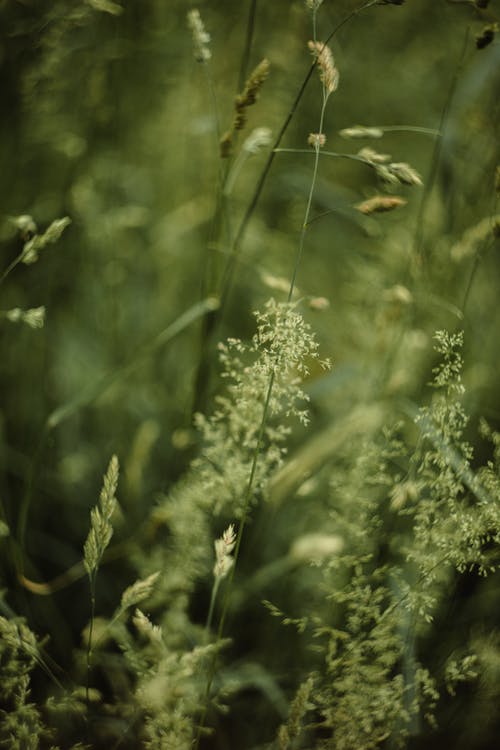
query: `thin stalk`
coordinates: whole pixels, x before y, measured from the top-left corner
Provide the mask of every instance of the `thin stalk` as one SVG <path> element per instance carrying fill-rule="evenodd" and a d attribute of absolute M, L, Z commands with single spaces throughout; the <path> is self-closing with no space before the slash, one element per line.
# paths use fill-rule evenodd
<path fill-rule="evenodd" d="M 221 579 L 220 577 L 216 577 L 212 589 L 210 603 L 207 617 L 205 627 L 205 632 L 208 634 L 210 630 L 212 622 L 216 599 Z"/>
<path fill-rule="evenodd" d="M 441 157 L 442 145 L 442 138 L 436 140 L 432 156 L 430 172 L 425 185 L 424 191 L 417 216 L 413 252 L 414 259 L 417 265 L 417 269 L 421 269 L 426 263 L 427 259 L 424 247 L 425 241 L 425 228 L 424 221 L 431 195 L 436 179 Z M 458 63 L 455 70 L 444 106 L 442 110 L 438 130 L 443 137 L 446 128 L 452 103 L 454 98 L 457 85 L 464 65 L 470 33 L 470 27 L 468 27 L 465 36 Z"/>
<path fill-rule="evenodd" d="M 201 410 L 205 402 L 211 370 L 210 364 L 207 360 L 217 329 L 224 314 L 232 287 L 243 240 L 249 223 L 257 206 L 277 151 L 302 98 L 316 66 L 315 60 L 308 70 L 285 119 L 279 131 L 258 179 L 251 199 L 229 246 L 228 256 L 220 285 L 220 308 L 205 319 L 202 334 L 202 354 L 196 378 L 193 411 Z M 343 26 L 363 11 L 377 4 L 379 0 L 368 0 L 350 13 L 334 27 L 323 44 L 327 45 Z"/>
<path fill-rule="evenodd" d="M 30 253 L 30 248 L 26 249 L 26 244 L 25 246 L 19 255 L 14 258 L 13 260 L 2 273 L 0 276 L 0 283 L 1 285 L 6 278 L 17 265 L 23 261 L 25 257 Z"/>
<path fill-rule="evenodd" d="M 250 0 L 248 19 L 247 23 L 244 48 L 241 61 L 238 82 L 238 87 L 240 91 L 243 87 L 246 79 L 254 36 L 256 12 L 257 8 L 257 0 Z"/>
<path fill-rule="evenodd" d="M 216 644 L 220 643 L 223 636 L 225 624 L 228 612 L 230 595 L 240 551 L 243 534 L 249 515 L 257 465 L 261 452 L 262 446 L 276 374 L 282 352 L 281 347 L 276 353 L 274 366 L 271 372 L 265 399 L 262 416 L 252 460 L 250 472 L 243 500 L 243 510 L 238 530 L 232 565 L 227 585 L 225 589 L 222 609 L 217 632 Z M 296 253 L 294 266 L 291 278 L 287 302 L 291 303 L 297 275 L 304 249 L 305 239 L 317 178 L 320 150 L 320 146 L 318 142 L 315 148 L 315 160 L 312 178 L 300 234 L 299 245 Z M 205 724 L 209 697 L 216 671 L 217 657 L 216 651 L 211 661 L 205 693 L 204 705 L 199 724 L 194 747 L 198 750 L 201 735 Z M 323 87 L 323 96 L 318 133 L 322 134 L 325 112 L 329 94 Z M 211 599 L 209 616 L 206 621 L 211 620 L 216 591 L 214 586 Z"/>
<path fill-rule="evenodd" d="M 233 239 L 221 286 L 221 305 L 218 314 L 214 316 L 214 321 L 218 321 L 223 315 L 233 281 L 235 268 L 243 239 L 248 225 L 260 198 L 265 183 L 275 157 L 276 152 L 287 130 L 301 100 L 311 77 L 316 66 L 316 61 L 314 61 L 307 72 L 288 113 L 280 129 L 258 180 L 252 197 Z M 369 0 L 350 13 L 340 22 L 335 26 L 326 39 L 324 44 L 327 45 L 338 31 L 353 18 L 365 10 L 377 4 L 378 0 Z"/>
<path fill-rule="evenodd" d="M 94 626 L 95 612 L 96 575 L 95 570 L 89 577 L 91 610 L 86 655 L 86 697 L 87 711 L 90 703 L 89 693 L 90 689 L 90 676 L 92 665 L 92 642 Z"/>
<path fill-rule="evenodd" d="M 313 172 L 305 213 L 300 235 L 298 251 L 295 258 L 295 262 L 291 279 L 287 302 L 290 303 L 293 293 L 295 287 L 296 279 L 303 253 L 305 238 L 308 226 L 313 196 L 316 184 L 319 163 L 320 147 L 318 143 L 314 149 L 315 157 Z M 320 117 L 320 121 L 318 133 L 323 133 L 324 116 L 328 97 L 324 89 L 323 94 L 323 102 Z"/>

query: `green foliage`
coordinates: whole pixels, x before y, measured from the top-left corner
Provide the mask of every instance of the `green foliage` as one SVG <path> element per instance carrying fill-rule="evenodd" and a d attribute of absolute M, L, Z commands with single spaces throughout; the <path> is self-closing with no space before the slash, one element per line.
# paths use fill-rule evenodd
<path fill-rule="evenodd" d="M 496 4 L 355 0 L 258 3 L 209 2 L 187 11 L 185 2 L 90 0 L 44 3 L 0 3 L 0 80 L 4 103 L 0 125 L 3 160 L 0 225 L 2 346 L 0 432 L 0 746 L 13 749 L 286 750 L 366 750 L 442 746 L 483 750 L 497 742 L 500 681 L 497 575 L 500 539 L 500 439 L 498 381 L 498 201 Z M 105 455 L 111 456 L 97 505 L 94 486 Z"/>

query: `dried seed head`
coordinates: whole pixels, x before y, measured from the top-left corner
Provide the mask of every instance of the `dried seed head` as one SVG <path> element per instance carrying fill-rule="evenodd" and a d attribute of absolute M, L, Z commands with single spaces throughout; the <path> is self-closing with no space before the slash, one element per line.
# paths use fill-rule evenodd
<path fill-rule="evenodd" d="M 188 26 L 192 33 L 194 51 L 195 59 L 199 62 L 206 63 L 211 57 L 211 52 L 208 46 L 210 42 L 210 36 L 206 31 L 199 12 L 196 8 L 188 12 L 187 17 Z"/>
<path fill-rule="evenodd" d="M 322 147 L 326 144 L 326 136 L 322 133 L 310 133 L 308 137 L 308 145 L 312 146 L 313 148 L 318 149 Z"/>
<path fill-rule="evenodd" d="M 400 183 L 411 186 L 414 185 L 422 186 L 423 184 L 421 177 L 416 170 L 406 163 L 390 163 L 388 167 L 389 171 L 395 176 Z"/>
<path fill-rule="evenodd" d="M 407 201 L 403 198 L 396 196 L 389 196 L 377 195 L 356 205 L 355 208 L 363 214 L 368 215 L 378 212 L 385 212 L 390 211 L 407 204 Z"/>
<path fill-rule="evenodd" d="M 318 10 L 321 5 L 323 1 L 324 0 L 306 0 L 306 6 L 313 12 Z"/>
<path fill-rule="evenodd" d="M 339 73 L 335 65 L 333 55 L 329 47 L 324 43 L 317 41 L 309 41 L 308 46 L 315 58 L 320 71 L 320 79 L 323 84 L 327 97 L 338 88 L 339 78 Z"/>
<path fill-rule="evenodd" d="M 235 104 L 235 108 L 236 114 L 233 129 L 238 130 L 243 128 L 246 122 L 246 108 L 254 104 L 257 100 L 258 93 L 269 74 L 270 65 L 268 60 L 264 58 L 256 67 L 252 72 L 246 82 L 243 92 L 236 97 Z"/>
<path fill-rule="evenodd" d="M 360 139 L 364 138 L 375 139 L 383 138 L 383 130 L 375 127 L 354 126 L 341 130 L 340 133 L 341 137 L 349 139 Z"/>
<path fill-rule="evenodd" d="M 232 141 L 233 131 L 228 129 L 221 138 L 219 144 L 221 158 L 227 158 L 231 155 L 232 145 Z"/>
<path fill-rule="evenodd" d="M 330 302 L 327 298 L 323 297 L 315 297 L 309 299 L 308 304 L 310 309 L 316 312 L 322 312 L 330 308 Z"/>
<path fill-rule="evenodd" d="M 215 541 L 214 546 L 215 546 L 216 560 L 213 571 L 215 578 L 218 579 L 225 577 L 231 568 L 234 562 L 233 558 L 230 555 L 234 548 L 236 543 L 236 535 L 234 525 L 230 524 L 221 537 Z"/>
<path fill-rule="evenodd" d="M 358 156 L 373 164 L 383 164 L 389 162 L 391 158 L 391 156 L 387 154 L 383 154 L 376 152 L 373 148 L 365 147 L 358 152 Z"/>

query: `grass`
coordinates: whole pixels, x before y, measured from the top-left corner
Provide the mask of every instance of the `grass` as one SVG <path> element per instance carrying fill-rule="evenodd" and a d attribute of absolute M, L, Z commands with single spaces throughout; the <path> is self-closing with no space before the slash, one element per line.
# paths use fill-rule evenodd
<path fill-rule="evenodd" d="M 5 161 L 0 232 L 3 345 L 1 451 L 0 740 L 11 748 L 85 747 L 308 750 L 440 746 L 489 748 L 497 737 L 498 659 L 499 432 L 496 279 L 499 212 L 496 3 L 310 2 L 234 5 L 207 1 L 196 9 L 149 0 L 139 5 L 100 1 L 42 8 L 29 3 L 0 7 Z M 98 503 L 99 478 L 112 456 Z"/>

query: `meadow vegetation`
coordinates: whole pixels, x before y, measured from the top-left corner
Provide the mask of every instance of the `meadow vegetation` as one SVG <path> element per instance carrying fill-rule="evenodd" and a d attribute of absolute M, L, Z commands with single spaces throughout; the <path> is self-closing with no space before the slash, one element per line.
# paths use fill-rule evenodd
<path fill-rule="evenodd" d="M 373 750 L 377 748 L 492 748 L 498 735 L 500 688 L 500 436 L 498 258 L 500 235 L 499 75 L 498 0 L 283 0 L 260 2 L 129 0 L 0 0 L 1 285 L 0 538 L 0 747 L 22 750 L 109 748 L 160 750 Z"/>

